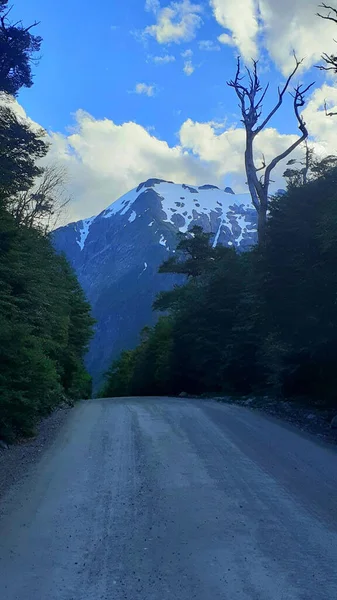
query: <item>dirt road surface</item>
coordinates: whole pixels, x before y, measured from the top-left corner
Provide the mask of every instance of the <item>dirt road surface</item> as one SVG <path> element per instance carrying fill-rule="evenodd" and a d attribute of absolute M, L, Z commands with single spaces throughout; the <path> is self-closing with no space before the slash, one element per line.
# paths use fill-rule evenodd
<path fill-rule="evenodd" d="M 0 501 L 0 596 L 2 600 L 331 600 L 337 599 L 337 452 L 279 423 L 248 409 L 205 401 L 157 398 L 96 400 L 79 404 L 70 414 L 55 441 L 23 478 Z"/>

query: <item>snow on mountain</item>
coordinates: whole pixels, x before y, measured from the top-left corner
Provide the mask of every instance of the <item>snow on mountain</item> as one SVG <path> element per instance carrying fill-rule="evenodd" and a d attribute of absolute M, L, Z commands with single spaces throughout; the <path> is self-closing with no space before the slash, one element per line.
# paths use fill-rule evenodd
<path fill-rule="evenodd" d="M 142 326 L 154 324 L 156 317 L 152 311 L 152 303 L 157 293 L 164 289 L 169 289 L 176 283 L 182 281 L 177 276 L 157 274 L 160 264 L 175 250 L 178 231 L 185 232 L 194 225 L 201 225 L 204 230 L 213 234 L 213 245 L 220 244 L 236 247 L 242 251 L 256 242 L 256 214 L 248 194 L 236 195 L 229 187 L 224 190 L 209 184 L 198 187 L 155 179 L 150 179 L 121 197 L 98 215 L 63 227 L 54 232 L 54 244 L 57 250 L 65 253 L 73 266 L 92 306 L 97 323 L 95 336 L 91 344 L 88 356 L 88 367 L 97 382 L 101 373 L 106 369 L 112 358 L 122 350 L 137 343 Z"/>
<path fill-rule="evenodd" d="M 79 229 L 79 238 L 77 242 L 80 247 L 82 251 L 83 250 L 85 242 L 89 233 L 90 227 L 91 224 L 96 217 L 91 217 L 81 222 L 82 225 Z"/>
<path fill-rule="evenodd" d="M 214 244 L 223 243 L 219 238 L 222 231 L 227 234 L 227 243 L 240 247 L 250 245 L 254 242 L 256 230 L 256 214 L 251 204 L 251 200 L 248 194 L 235 195 L 229 187 L 224 191 L 213 185 L 205 185 L 197 187 L 184 184 L 177 184 L 157 179 L 151 179 L 125 194 L 97 216 L 81 221 L 78 231 L 79 235 L 77 242 L 83 251 L 91 226 L 97 219 L 109 219 L 116 215 L 122 216 L 127 215 L 130 224 L 139 216 L 133 208 L 135 202 L 141 195 L 146 194 L 152 189 L 160 200 L 162 209 L 165 215 L 162 221 L 173 225 L 178 231 L 186 232 L 191 225 L 199 222 L 207 230 L 215 234 Z M 212 224 L 216 222 L 216 227 L 213 232 Z M 153 220 L 148 226 L 153 226 Z M 163 243 L 162 238 L 159 243 Z"/>

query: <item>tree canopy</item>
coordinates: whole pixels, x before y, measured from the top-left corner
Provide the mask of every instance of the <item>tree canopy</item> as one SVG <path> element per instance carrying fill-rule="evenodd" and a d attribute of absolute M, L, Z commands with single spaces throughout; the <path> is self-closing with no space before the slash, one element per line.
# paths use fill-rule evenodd
<path fill-rule="evenodd" d="M 180 236 L 176 254 L 161 266 L 161 273 L 172 272 L 186 275 L 186 283 L 158 296 L 154 308 L 164 313 L 155 327 L 145 329 L 138 347 L 123 354 L 120 360 L 115 361 L 101 393 L 106 396 L 137 394 L 219 393 L 237 395 L 257 393 L 289 398 L 304 398 L 317 404 L 336 406 L 337 340 L 337 316 L 336 309 L 337 287 L 336 263 L 337 257 L 337 166 L 333 156 L 320 161 L 312 161 L 309 181 L 290 185 L 286 193 L 271 200 L 264 245 L 243 253 L 224 247 L 212 248 L 212 239 L 199 228 Z"/>
<path fill-rule="evenodd" d="M 37 58 L 37 54 L 40 50 L 42 39 L 39 35 L 34 35 L 33 30 L 37 23 L 35 22 L 27 27 L 20 21 L 14 23 L 11 19 L 11 8 L 8 3 L 8 0 L 0 0 L 0 90 L 12 95 L 16 96 L 21 87 L 31 87 L 33 83 L 32 64 L 36 63 Z"/>
<path fill-rule="evenodd" d="M 87 301 L 74 273 L 64 257 L 57 255 L 47 234 L 51 217 L 64 203 L 60 188 L 60 173 L 57 167 L 52 165 L 46 169 L 41 167 L 41 160 L 48 151 L 45 132 L 23 119 L 13 110 L 14 104 L 8 94 L 15 95 L 22 86 L 32 86 L 31 66 L 34 55 L 40 48 L 41 39 L 31 33 L 31 28 L 10 21 L 10 11 L 7 0 L 0 0 L 0 92 L 7 95 L 1 98 L 0 111 L 0 365 L 0 438 L 11 440 L 19 436 L 32 434 L 37 420 L 67 399 L 85 398 L 91 395 L 91 381 L 84 364 L 84 357 L 93 329 L 93 321 Z"/>

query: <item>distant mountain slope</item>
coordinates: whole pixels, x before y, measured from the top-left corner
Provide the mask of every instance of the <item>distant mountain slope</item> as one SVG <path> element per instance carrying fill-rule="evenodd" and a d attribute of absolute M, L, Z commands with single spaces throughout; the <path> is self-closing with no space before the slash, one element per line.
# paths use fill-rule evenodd
<path fill-rule="evenodd" d="M 57 250 L 64 252 L 72 264 L 93 308 L 93 314 L 97 321 L 96 334 L 91 344 L 87 360 L 88 367 L 96 382 L 111 361 L 122 349 L 131 347 L 137 342 L 140 330 L 147 324 L 152 324 L 156 318 L 151 309 L 153 300 L 159 291 L 170 288 L 178 280 L 172 275 L 158 275 L 158 267 L 175 249 L 177 231 L 186 231 L 195 224 L 201 225 L 205 231 L 214 233 L 214 244 L 233 245 L 243 250 L 251 246 L 256 240 L 256 212 L 252 207 L 249 194 L 235 195 L 229 187 L 224 192 L 215 186 L 207 185 L 198 187 L 176 184 L 158 179 L 150 179 L 126 194 L 97 216 L 62 227 L 54 232 L 54 244 Z"/>

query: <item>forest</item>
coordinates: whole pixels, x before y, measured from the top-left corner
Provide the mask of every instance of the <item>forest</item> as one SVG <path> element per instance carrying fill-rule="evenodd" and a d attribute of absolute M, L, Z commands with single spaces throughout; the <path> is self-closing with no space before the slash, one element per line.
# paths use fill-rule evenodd
<path fill-rule="evenodd" d="M 23 436 L 33 435 L 35 425 L 41 417 L 48 414 L 62 402 L 91 396 L 91 380 L 84 366 L 84 358 L 93 327 L 90 309 L 75 275 L 64 257 L 57 256 L 52 246 L 49 234 L 67 201 L 64 195 L 62 171 L 55 165 L 42 166 L 48 151 L 48 141 L 46 132 L 33 127 L 15 111 L 13 99 L 22 87 L 30 88 L 33 84 L 32 67 L 42 42 L 41 38 L 34 35 L 34 24 L 26 28 L 21 22 L 13 23 L 10 19 L 10 9 L 7 0 L 0 0 L 0 244 L 0 439 L 12 441 Z"/>
<path fill-rule="evenodd" d="M 301 113 L 307 93 L 315 83 L 296 85 L 291 93 L 293 100 L 293 113 L 298 123 L 300 135 L 288 148 L 268 162 L 256 154 L 253 143 L 280 108 L 291 83 L 304 61 L 294 55 L 294 66 L 283 86 L 278 88 L 278 99 L 273 107 L 263 116 L 263 104 L 268 88 L 261 85 L 257 60 L 252 62 L 252 67 L 243 67 L 238 57 L 236 74 L 228 83 L 236 95 L 246 138 L 244 159 L 247 184 L 257 215 L 257 244 L 247 252 L 239 252 L 233 248 L 214 246 L 214 236 L 207 234 L 199 227 L 179 236 L 176 254 L 163 263 L 159 272 L 185 275 L 185 283 L 159 295 L 152 308 L 161 314 L 156 326 L 142 330 L 140 344 L 134 349 L 124 351 L 108 370 L 100 395 L 105 396 L 200 394 L 243 396 L 252 394 L 297 400 L 337 408 L 337 356 L 337 156 L 316 156 L 309 137 L 310 123 L 306 124 Z M 271 193 L 272 171 L 287 158 L 287 167 L 284 173 L 287 188 L 276 194 Z M 322 63 L 316 67 L 332 76 L 337 73 L 337 55 L 322 53 Z M 337 9 L 323 3 L 318 18 L 336 23 Z M 288 158 L 297 147 L 303 150 L 303 159 Z M 326 119 L 337 118 L 325 102 Z"/>
<path fill-rule="evenodd" d="M 303 182 L 303 167 L 290 166 L 285 173 L 287 184 L 286 193 L 274 196 L 270 204 L 264 240 L 248 252 L 239 253 L 235 249 L 220 246 L 213 248 L 212 236 L 195 227 L 190 233 L 180 234 L 176 254 L 161 265 L 160 273 L 184 273 L 186 283 L 158 296 L 153 308 L 162 313 L 155 327 L 143 329 L 140 343 L 134 350 L 125 350 L 108 371 L 101 396 L 137 395 L 218 394 L 234 395 L 264 394 L 337 407 L 336 383 L 337 363 L 337 159 L 331 156 L 319 161 L 307 148 L 308 168 Z"/>
<path fill-rule="evenodd" d="M 213 244 L 213 236 L 196 226 L 188 233 L 179 235 L 176 253 L 161 266 L 160 272 L 184 275 L 184 283 L 158 296 L 152 308 L 160 315 L 156 325 L 143 329 L 138 347 L 123 352 L 111 365 L 99 395 L 106 396 L 199 394 L 226 394 L 230 395 L 267 394 L 285 398 L 300 398 L 323 405 L 336 406 L 337 338 L 336 300 L 337 296 L 337 159 L 333 156 L 318 158 L 307 143 L 308 131 L 299 112 L 309 87 L 296 87 L 294 95 L 294 110 L 302 136 L 284 153 L 276 157 L 266 166 L 262 185 L 253 160 L 253 141 L 266 125 L 274 111 L 258 126 L 264 94 L 259 82 L 256 62 L 248 73 L 248 88 L 243 83 L 239 60 L 236 76 L 230 83 L 240 101 L 247 136 L 246 169 L 249 189 L 258 214 L 259 243 L 247 253 Z M 84 360 L 94 325 L 89 305 L 73 271 L 64 256 L 57 255 L 52 246 L 50 234 L 67 204 L 62 169 L 45 161 L 49 149 L 48 134 L 17 114 L 14 99 L 22 88 L 33 86 L 32 68 L 38 59 L 42 41 L 35 33 L 36 22 L 27 27 L 20 22 L 12 22 L 8 0 L 0 0 L 0 364 L 0 439 L 11 440 L 31 435 L 38 420 L 63 402 L 91 396 L 91 379 L 85 368 Z M 284 174 L 287 184 L 285 193 L 270 196 L 270 175 L 275 166 L 304 141 L 304 159 L 300 165 L 291 159 Z M 276 109 L 280 106 L 291 79 L 302 64 L 296 59 L 293 72 L 281 91 Z M 325 55 L 325 69 L 337 72 L 337 57 Z"/>

